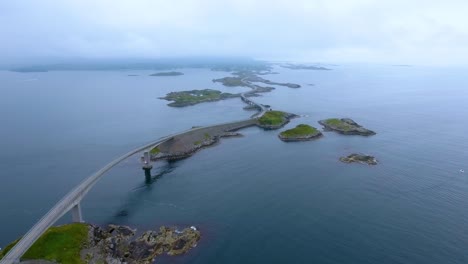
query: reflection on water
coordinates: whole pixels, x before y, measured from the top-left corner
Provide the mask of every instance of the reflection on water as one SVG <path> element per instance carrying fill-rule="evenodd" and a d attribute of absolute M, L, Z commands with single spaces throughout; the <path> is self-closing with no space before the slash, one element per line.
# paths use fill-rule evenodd
<path fill-rule="evenodd" d="M 120 221 L 125 221 L 125 218 L 131 217 L 133 212 L 137 211 L 143 206 L 141 201 L 146 201 L 146 203 L 151 202 L 145 199 L 151 191 L 153 183 L 154 184 L 165 175 L 173 171 L 177 167 L 176 162 L 168 162 L 164 165 L 150 170 L 144 170 L 145 179 L 143 184 L 132 189 L 132 191 L 128 193 L 127 197 L 123 201 L 123 203 L 114 215 L 113 220 L 117 219 Z M 151 175 L 151 171 L 155 171 L 153 175 Z M 108 223 L 112 223 L 112 219 L 111 221 Z"/>

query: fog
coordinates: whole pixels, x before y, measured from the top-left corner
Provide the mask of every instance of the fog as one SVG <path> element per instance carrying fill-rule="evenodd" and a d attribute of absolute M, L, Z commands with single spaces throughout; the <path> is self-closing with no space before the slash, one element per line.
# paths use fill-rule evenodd
<path fill-rule="evenodd" d="M 0 53 L 1 63 L 19 63 L 78 58 L 83 59 L 113 59 L 136 58 L 152 59 L 166 57 L 215 56 L 246 56 L 258 59 L 290 61 L 336 63 L 374 63 L 444 65 L 465 64 L 468 60 L 468 0 L 428 0 L 424 1 L 398 0 L 291 0 L 285 1 L 265 0 L 181 0 L 177 1 L 145 0 L 126 1 L 116 0 L 37 1 L 33 0 L 9 1 L 0 1 Z"/>

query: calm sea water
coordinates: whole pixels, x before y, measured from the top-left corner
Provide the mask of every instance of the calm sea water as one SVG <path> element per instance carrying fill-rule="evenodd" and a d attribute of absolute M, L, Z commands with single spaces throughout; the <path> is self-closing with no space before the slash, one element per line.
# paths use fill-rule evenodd
<path fill-rule="evenodd" d="M 245 137 L 225 140 L 215 147 L 203 150 L 189 159 L 171 163 L 155 163 L 152 182 L 146 182 L 136 156 L 120 164 L 98 183 L 82 203 L 85 220 L 98 224 L 127 224 L 144 230 L 164 225 L 197 225 L 204 235 L 196 249 L 181 257 L 160 258 L 161 263 L 468 263 L 468 251 L 468 82 L 465 69 L 363 65 L 357 66 L 336 66 L 333 71 L 315 71 L 278 69 L 280 74 L 266 76 L 270 80 L 303 84 L 301 89 L 279 88 L 255 100 L 303 116 L 287 125 L 287 129 L 303 122 L 317 126 L 317 120 L 330 117 L 350 117 L 379 134 L 371 137 L 344 136 L 328 132 L 320 140 L 287 144 L 277 139 L 277 131 L 264 131 L 254 127 L 242 130 Z M 171 108 L 158 98 L 170 91 L 211 88 L 238 93 L 243 88 L 226 88 L 210 81 L 227 73 L 185 68 L 183 77 L 149 77 L 147 71 L 18 73 L 0 72 L 0 248 L 22 235 L 56 202 L 74 186 L 113 158 L 135 147 L 168 134 L 187 129 L 194 125 L 204 125 L 246 118 L 253 113 L 242 110 L 244 104 L 238 99 L 202 104 L 186 108 Z M 372 167 L 356 164 L 341 164 L 337 158 L 353 152 L 361 152 L 375 155 L 381 164 Z M 67 215 L 60 221 L 65 224 L 72 218 Z"/>

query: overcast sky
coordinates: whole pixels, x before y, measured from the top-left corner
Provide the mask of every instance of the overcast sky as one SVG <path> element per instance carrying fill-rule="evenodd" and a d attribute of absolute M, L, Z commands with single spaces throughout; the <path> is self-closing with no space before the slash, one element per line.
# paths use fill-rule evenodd
<path fill-rule="evenodd" d="M 261 59 L 340 63 L 349 62 L 408 64 L 466 64 L 468 60 L 468 0 L 287 0 L 281 1 L 267 0 L 57 0 L 0 0 L 0 57 L 2 61 L 10 63 L 27 59 L 35 60 L 46 58 L 147 58 L 193 56 L 248 56 Z"/>

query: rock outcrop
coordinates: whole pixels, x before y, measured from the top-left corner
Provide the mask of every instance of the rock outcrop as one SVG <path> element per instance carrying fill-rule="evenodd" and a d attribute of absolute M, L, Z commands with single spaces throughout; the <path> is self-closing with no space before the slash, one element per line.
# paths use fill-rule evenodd
<path fill-rule="evenodd" d="M 349 163 L 356 162 L 364 164 L 373 165 L 377 165 L 377 161 L 375 157 L 368 155 L 354 153 L 352 154 L 351 154 L 346 157 L 340 157 L 340 161 L 344 162 L 345 163 Z"/>
<path fill-rule="evenodd" d="M 330 118 L 332 119 L 327 119 L 318 121 L 318 123 L 322 125 L 326 131 L 335 131 L 342 134 L 349 135 L 357 135 L 368 136 L 377 134 L 373 131 L 365 128 L 361 126 L 349 118 L 344 118 L 340 119 L 336 118 Z"/>
<path fill-rule="evenodd" d="M 195 247 L 200 239 L 201 235 L 199 230 L 193 226 L 182 230 L 172 227 L 161 226 L 159 231 L 146 231 L 141 236 L 134 238 L 136 230 L 123 226 L 110 225 L 105 228 L 90 225 L 89 246 L 81 252 L 82 260 L 86 263 L 123 263 L 146 264 L 153 263 L 156 257 L 163 254 L 172 255 L 179 255 L 188 252 L 191 248 Z"/>

